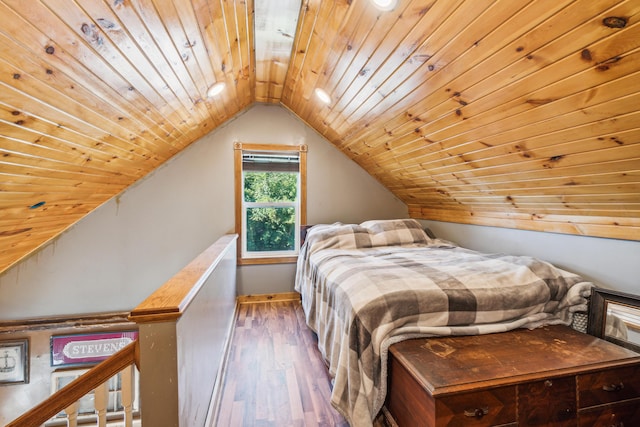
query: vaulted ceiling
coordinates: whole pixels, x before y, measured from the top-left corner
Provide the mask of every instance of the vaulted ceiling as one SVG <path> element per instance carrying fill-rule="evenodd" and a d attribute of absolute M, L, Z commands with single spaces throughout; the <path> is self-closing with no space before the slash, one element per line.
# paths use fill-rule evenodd
<path fill-rule="evenodd" d="M 199 138 L 256 102 L 281 104 L 328 139 L 407 204 L 412 217 L 625 239 L 640 240 L 640 0 L 402 0 L 390 11 L 375 9 L 369 0 L 0 0 L 0 271 L 4 271 Z M 207 90 L 218 81 L 226 84 L 220 96 L 207 97 Z M 320 87 L 332 98 L 326 105 L 314 93 Z"/>

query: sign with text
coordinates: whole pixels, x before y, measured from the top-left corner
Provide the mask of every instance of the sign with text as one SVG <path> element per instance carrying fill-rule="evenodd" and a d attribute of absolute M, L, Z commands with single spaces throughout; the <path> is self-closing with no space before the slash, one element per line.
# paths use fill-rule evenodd
<path fill-rule="evenodd" d="M 137 339 L 138 331 L 121 331 L 115 332 L 80 334 L 57 336 L 51 336 L 51 366 L 61 366 L 97 363 L 107 358 Z"/>

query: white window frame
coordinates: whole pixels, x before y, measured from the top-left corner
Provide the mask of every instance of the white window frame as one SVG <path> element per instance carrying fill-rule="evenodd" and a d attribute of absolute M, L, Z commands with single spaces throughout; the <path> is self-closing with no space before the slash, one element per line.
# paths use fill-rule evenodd
<path fill-rule="evenodd" d="M 246 233 L 243 233 L 241 240 L 241 256 L 246 259 L 253 258 L 284 257 L 297 256 L 299 251 L 298 249 L 300 244 L 299 233 L 295 233 L 295 241 L 293 250 L 285 251 L 276 251 L 248 252 L 247 245 Z M 299 205 L 298 201 L 292 202 L 280 202 L 268 203 L 246 202 L 243 197 L 242 212 L 242 230 L 247 230 L 246 218 L 248 209 L 253 208 L 271 207 L 280 208 L 293 207 L 295 212 L 296 221 L 295 222 L 298 230 L 300 225 L 299 216 Z M 298 177 L 298 192 L 299 190 L 299 179 Z"/>

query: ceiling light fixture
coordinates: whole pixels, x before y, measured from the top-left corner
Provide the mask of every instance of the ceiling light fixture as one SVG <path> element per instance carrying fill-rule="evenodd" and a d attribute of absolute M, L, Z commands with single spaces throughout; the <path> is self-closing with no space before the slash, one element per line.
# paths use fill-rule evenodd
<path fill-rule="evenodd" d="M 320 88 L 316 88 L 315 91 L 316 96 L 324 103 L 326 104 L 330 104 L 331 102 L 331 98 L 327 92 Z"/>
<path fill-rule="evenodd" d="M 214 97 L 218 95 L 223 91 L 225 87 L 225 83 L 223 82 L 217 82 L 210 87 L 207 92 L 207 96 L 210 98 Z"/>
<path fill-rule="evenodd" d="M 397 0 L 372 0 L 373 3 L 375 7 L 379 9 L 384 11 L 388 11 L 392 10 L 396 7 L 397 3 Z"/>

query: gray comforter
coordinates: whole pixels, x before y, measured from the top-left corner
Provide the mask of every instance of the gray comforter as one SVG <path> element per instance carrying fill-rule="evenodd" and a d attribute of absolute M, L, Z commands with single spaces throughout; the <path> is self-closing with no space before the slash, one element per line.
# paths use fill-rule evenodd
<path fill-rule="evenodd" d="M 318 346 L 334 379 L 331 404 L 345 416 L 352 426 L 370 426 L 383 405 L 386 393 L 387 350 L 390 345 L 401 340 L 423 336 L 465 335 L 501 332 L 517 328 L 533 328 L 548 324 L 569 324 L 574 311 L 584 311 L 592 284 L 575 275 L 533 258 L 493 254 L 483 254 L 428 237 L 417 222 L 410 220 L 372 221 L 358 225 L 337 224 L 312 228 L 299 256 L 296 277 L 296 290 L 301 293 L 307 324 L 318 334 Z"/>

